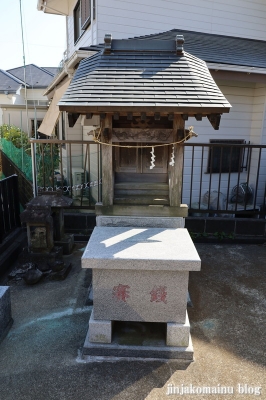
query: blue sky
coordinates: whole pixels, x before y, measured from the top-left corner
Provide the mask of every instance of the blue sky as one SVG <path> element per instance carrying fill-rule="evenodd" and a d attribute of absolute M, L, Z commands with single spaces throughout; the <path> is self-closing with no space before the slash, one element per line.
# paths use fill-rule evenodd
<path fill-rule="evenodd" d="M 21 0 L 22 9 L 25 49 L 25 60 L 26 64 L 32 63 L 42 67 L 57 67 L 63 56 L 63 53 L 66 48 L 66 21 L 64 16 L 59 16 L 46 14 L 37 10 L 37 0 Z M 0 28 L 0 69 L 5 70 L 18 67 L 23 65 L 22 37 L 21 33 L 20 12 L 20 0 L 0 0 L 0 15 L 1 19 Z"/>

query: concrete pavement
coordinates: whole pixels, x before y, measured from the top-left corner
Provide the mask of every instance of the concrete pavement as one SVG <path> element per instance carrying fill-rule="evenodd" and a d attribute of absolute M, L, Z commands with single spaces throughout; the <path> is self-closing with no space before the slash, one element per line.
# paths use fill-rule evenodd
<path fill-rule="evenodd" d="M 22 282 L 9 282 L 11 289 L 12 310 L 14 323 L 8 335 L 0 345 L 0 400 L 97 400 L 186 399 L 243 399 L 266 398 L 266 246 L 260 245 L 196 244 L 197 249 L 202 260 L 202 272 L 190 272 L 190 293 L 194 308 L 189 309 L 195 361 L 187 367 L 174 362 L 141 361 L 91 362 L 81 359 L 80 354 L 87 330 L 91 307 L 86 305 L 89 284 L 91 280 L 90 271 L 81 269 L 80 264 L 84 243 L 76 245 L 73 255 L 66 256 L 66 260 L 72 262 L 73 268 L 65 281 L 60 282 L 45 280 L 34 286 L 27 286 Z M 219 391 L 226 390 L 228 394 L 201 394 L 203 390 Z"/>

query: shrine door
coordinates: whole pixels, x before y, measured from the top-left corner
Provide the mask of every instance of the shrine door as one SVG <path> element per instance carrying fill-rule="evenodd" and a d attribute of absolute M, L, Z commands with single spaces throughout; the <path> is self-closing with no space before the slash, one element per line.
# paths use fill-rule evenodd
<path fill-rule="evenodd" d="M 123 145 L 141 146 L 137 148 L 118 147 L 114 148 L 114 169 L 115 173 L 114 196 L 114 204 L 164 204 L 169 205 L 168 171 L 168 146 L 154 147 L 155 159 L 155 166 L 151 170 L 151 154 L 152 148 L 147 146 L 151 146 L 151 144 L 145 143 L 119 143 Z"/>

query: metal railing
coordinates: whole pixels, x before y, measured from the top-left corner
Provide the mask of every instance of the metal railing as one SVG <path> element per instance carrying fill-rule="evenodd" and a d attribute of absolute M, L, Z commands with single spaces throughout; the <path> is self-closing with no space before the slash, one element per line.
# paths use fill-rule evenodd
<path fill-rule="evenodd" d="M 34 189 L 37 194 L 39 190 L 51 191 L 60 189 L 64 195 L 73 198 L 73 204 L 70 208 L 87 209 L 94 209 L 95 203 L 101 201 L 102 192 L 101 187 L 101 146 L 92 141 L 73 140 L 41 139 L 31 139 L 31 155 L 36 154 L 36 146 L 38 146 L 37 152 L 40 156 L 38 162 L 34 164 L 33 173 L 33 180 L 36 186 Z"/>
<path fill-rule="evenodd" d="M 20 217 L 19 219 L 20 211 L 19 199 L 18 188 L 18 175 L 12 175 L 12 176 L 5 178 L 0 181 L 0 243 L 2 243 L 3 239 L 9 235 L 12 231 L 20 226 Z"/>
<path fill-rule="evenodd" d="M 229 217 L 247 215 L 265 216 L 266 151 L 266 146 L 262 145 L 223 143 L 184 143 L 184 152 L 183 182 L 182 191 L 182 203 L 188 204 L 190 215 L 210 217 L 214 216 Z M 94 209 L 95 203 L 101 201 L 102 194 L 101 167 L 101 146 L 92 141 L 46 139 L 48 140 L 31 139 L 31 154 L 35 154 L 37 145 L 39 157 L 34 169 L 36 185 L 36 190 L 54 190 L 61 189 L 64 195 L 73 198 L 73 204 L 70 208 L 83 209 Z"/>
<path fill-rule="evenodd" d="M 230 217 L 242 215 L 246 216 L 250 215 L 265 216 L 265 194 L 266 172 L 266 146 L 262 145 L 223 143 L 195 144 L 193 143 L 185 143 L 184 160 L 182 202 L 188 204 L 190 214 L 196 216 L 213 216 Z"/>

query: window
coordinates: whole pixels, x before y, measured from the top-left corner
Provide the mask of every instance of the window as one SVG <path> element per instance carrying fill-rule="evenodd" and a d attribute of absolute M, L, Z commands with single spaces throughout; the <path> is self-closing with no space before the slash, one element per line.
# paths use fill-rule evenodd
<path fill-rule="evenodd" d="M 76 42 L 80 37 L 86 28 L 90 25 L 91 21 L 91 0 L 79 0 L 76 5 L 75 9 L 74 10 L 74 42 Z"/>
<path fill-rule="evenodd" d="M 239 144 L 245 144 L 244 140 L 210 140 L 210 144 L 221 144 L 221 146 L 209 146 L 209 153 L 207 171 L 209 173 L 232 172 L 239 172 L 242 170 L 243 148 L 235 146 L 230 146 L 230 144 L 234 145 Z"/>
<path fill-rule="evenodd" d="M 35 137 L 35 123 L 36 121 L 36 126 L 37 136 L 39 135 L 38 130 L 38 129 L 40 126 L 42 122 L 42 120 L 38 120 L 32 119 L 31 122 L 31 133 L 32 137 Z"/>

